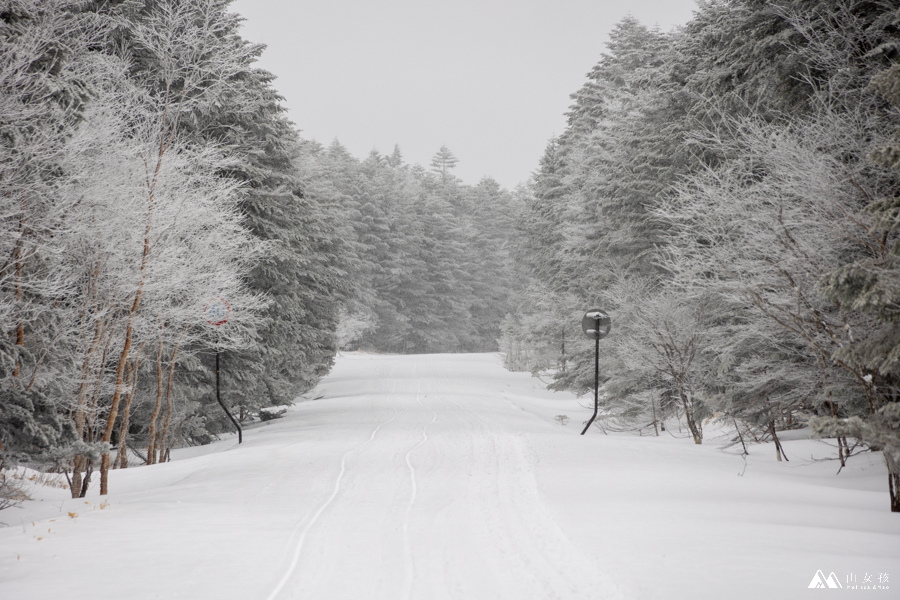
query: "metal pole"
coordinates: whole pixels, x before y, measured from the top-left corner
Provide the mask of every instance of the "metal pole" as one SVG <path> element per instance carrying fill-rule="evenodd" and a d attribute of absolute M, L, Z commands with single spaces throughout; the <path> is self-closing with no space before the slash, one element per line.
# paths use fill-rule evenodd
<path fill-rule="evenodd" d="M 595 340 L 595 371 L 594 386 L 595 390 L 594 399 L 594 412 L 581 434 L 584 435 L 598 415 L 599 401 L 599 334 Z M 599 333 L 599 325 L 600 319 L 598 316 L 596 329 Z"/>
<path fill-rule="evenodd" d="M 216 349 L 216 396 L 217 400 L 237 430 L 239 439 L 239 444 L 242 443 L 242 429 L 223 402 L 220 395 L 220 353 L 218 347 Z"/>

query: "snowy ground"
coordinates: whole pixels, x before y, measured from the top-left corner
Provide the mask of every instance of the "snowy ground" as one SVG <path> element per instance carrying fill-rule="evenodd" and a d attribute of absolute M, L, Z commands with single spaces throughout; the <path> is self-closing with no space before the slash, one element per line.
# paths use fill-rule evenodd
<path fill-rule="evenodd" d="M 307 599 L 629 599 L 787 599 L 832 596 L 900 598 L 900 515 L 889 513 L 885 470 L 879 455 L 858 456 L 838 476 L 836 461 L 816 460 L 834 455 L 828 444 L 801 439 L 784 442 L 789 462 L 778 463 L 770 445 L 753 446 L 746 464 L 734 449 L 722 451 L 714 438 L 698 448 L 686 437 L 578 434 L 590 411 L 571 395 L 550 393 L 528 375 L 505 373 L 497 355 L 342 356 L 328 379 L 283 418 L 246 432 L 242 446 L 232 439 L 181 453 L 173 463 L 112 472 L 109 497 L 71 500 L 63 489 L 35 485 L 34 500 L 0 515 L 0 599 Z M 841 592 L 807 589 L 819 570 L 842 586 Z"/>

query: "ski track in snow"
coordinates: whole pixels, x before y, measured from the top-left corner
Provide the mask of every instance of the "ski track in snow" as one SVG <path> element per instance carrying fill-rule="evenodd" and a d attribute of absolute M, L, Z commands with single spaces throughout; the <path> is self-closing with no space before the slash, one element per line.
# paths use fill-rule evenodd
<path fill-rule="evenodd" d="M 622 595 L 572 544 L 555 522 L 541 499 L 533 473 L 533 463 L 524 438 L 509 434 L 464 403 L 454 394 L 438 393 L 436 402 L 454 407 L 472 434 L 475 447 L 485 446 L 480 455 L 493 457 L 489 468 L 471 472 L 467 507 L 468 517 L 480 530 L 484 545 L 493 545 L 500 550 L 500 561 L 497 555 L 486 557 L 492 573 L 498 576 L 496 597 L 553 599 L 560 598 L 622 599 Z M 445 377 L 440 384 L 440 390 L 452 389 L 453 381 Z M 471 459 L 474 464 L 479 451 L 475 450 Z"/>
<path fill-rule="evenodd" d="M 398 413 L 395 407 L 393 416 L 387 421 L 376 426 L 367 440 L 354 446 L 342 455 L 339 471 L 331 494 L 313 515 L 304 528 L 296 544 L 290 565 L 275 588 L 269 595 L 266 600 L 275 600 L 294 575 L 299 563 L 307 537 L 310 531 L 324 513 L 338 496 L 341 490 L 341 485 L 347 470 L 346 465 L 348 457 L 374 441 L 378 433 L 384 425 L 391 423 L 395 420 Z M 388 397 L 389 401 L 396 389 L 396 379 Z M 302 525 L 303 519 L 295 527 L 295 531 Z M 292 532 L 291 539 L 296 533 Z"/>
<path fill-rule="evenodd" d="M 407 570 L 403 598 L 411 599 L 416 575 L 415 562 L 410 541 L 410 516 L 418 494 L 418 486 L 415 469 L 410 458 L 414 452 L 428 441 L 427 429 L 437 421 L 438 415 L 437 411 L 433 411 L 433 419 L 422 428 L 422 439 L 405 453 L 405 462 L 409 471 L 411 492 L 409 500 L 404 513 L 402 531 L 403 531 L 404 553 Z M 416 396 L 416 401 L 419 405 L 423 405 L 421 398 L 421 381 L 419 381 Z"/>

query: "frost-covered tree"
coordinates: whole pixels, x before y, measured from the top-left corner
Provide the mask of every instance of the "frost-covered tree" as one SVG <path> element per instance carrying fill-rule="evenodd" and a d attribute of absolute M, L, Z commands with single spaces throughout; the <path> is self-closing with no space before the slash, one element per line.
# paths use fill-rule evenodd
<path fill-rule="evenodd" d="M 53 333 L 61 315 L 53 300 L 67 295 L 75 282 L 58 264 L 59 255 L 44 250 L 63 225 L 76 199 L 61 200 L 58 196 L 60 162 L 64 160 L 68 140 L 83 117 L 84 108 L 90 97 L 89 81 L 98 61 L 86 51 L 93 33 L 103 30 L 103 24 L 81 10 L 80 3 L 63 1 L 41 2 L 23 0 L 7 2 L 0 16 L 0 156 L 0 320 L 3 324 L 0 351 L 0 446 L 6 465 L 44 451 L 72 439 L 72 432 L 58 405 L 66 385 L 44 373 L 53 361 L 52 351 L 63 334 Z"/>
<path fill-rule="evenodd" d="M 900 297 L 900 270 L 897 263 L 897 233 L 900 223 L 897 218 L 898 196 L 877 200 L 866 207 L 867 216 L 866 223 L 872 236 L 866 257 L 846 265 L 823 277 L 824 294 L 844 310 L 873 315 L 877 323 L 861 331 L 856 331 L 854 337 L 834 352 L 833 359 L 845 364 L 858 365 L 862 372 L 862 385 L 866 392 L 868 404 L 842 418 L 823 418 L 813 421 L 813 429 L 821 435 L 852 436 L 883 452 L 888 469 L 888 480 L 892 511 L 900 513 L 900 403 L 897 398 L 900 369 L 900 337 L 898 301 Z M 873 77 L 872 86 L 896 108 L 900 108 L 900 67 L 895 66 Z M 870 157 L 874 162 L 895 170 L 900 169 L 900 145 L 894 140 L 871 151 Z"/>
<path fill-rule="evenodd" d="M 839 404 L 857 401 L 841 392 L 845 384 L 845 375 L 831 360 L 832 352 L 845 342 L 848 330 L 867 324 L 840 312 L 836 306 L 821 296 L 817 282 L 868 236 L 865 228 L 854 217 L 864 205 L 865 195 L 853 184 L 859 173 L 859 166 L 841 161 L 841 155 L 863 141 L 853 124 L 824 117 L 791 127 L 745 122 L 731 142 L 709 139 L 706 143 L 730 158 L 711 171 L 696 176 L 681 188 L 681 194 L 664 205 L 659 214 L 672 224 L 669 266 L 679 287 L 711 290 L 732 308 L 732 326 L 722 328 L 722 334 L 733 338 L 732 351 L 721 356 L 734 361 L 740 355 L 741 372 L 730 381 L 731 393 L 748 395 L 756 404 L 779 400 L 783 411 L 814 403 Z M 777 366 L 787 360 L 793 367 L 785 374 Z M 756 367 L 750 367 L 756 356 L 765 357 Z M 849 373 L 863 376 L 848 364 Z M 807 376 L 797 376 L 806 369 Z"/>
<path fill-rule="evenodd" d="M 4 13 L 4 61 L 3 128 L 9 160 L 4 160 L 2 222 L 8 260 L 0 276 L 2 309 L 13 314 L 11 336 L 3 338 L 3 413 L 0 440 L 7 455 L 51 460 L 72 470 L 72 495 L 84 493 L 92 467 L 101 466 L 101 492 L 105 493 L 112 443 L 122 446 L 131 428 L 132 403 L 148 364 L 155 362 L 157 398 L 154 420 L 163 411 L 159 397 L 170 396 L 172 378 L 163 376 L 163 363 L 212 345 L 214 336 L 201 315 L 203 302 L 213 295 L 227 295 L 236 309 L 228 334 L 215 342 L 236 348 L 250 343 L 261 301 L 245 284 L 245 276 L 258 255 L 258 245 L 242 225 L 237 182 L 227 175 L 235 160 L 218 141 L 186 137 L 183 129 L 211 107 L 231 99 L 235 112 L 248 110 L 250 103 L 236 102 L 234 78 L 254 55 L 252 49 L 222 43 L 235 24 L 221 3 L 157 3 L 138 11 L 134 5 L 93 7 L 82 3 L 35 3 L 23 1 L 10 3 Z"/>
<path fill-rule="evenodd" d="M 645 29 L 632 19 L 621 22 L 612 34 L 607 52 L 575 95 L 567 130 L 552 142 L 534 179 L 521 227 L 524 239 L 517 244 L 531 277 L 558 299 L 571 295 L 582 308 L 601 304 L 612 314 L 615 326 L 603 367 L 609 419 L 631 419 L 633 427 L 644 427 L 649 412 L 665 403 L 672 410 L 674 372 L 649 374 L 654 345 L 677 357 L 678 339 L 660 346 L 670 321 L 680 308 L 708 307 L 704 318 L 693 322 L 705 348 L 696 367 L 691 387 L 708 411 L 744 428 L 776 438 L 778 428 L 797 426 L 811 414 L 849 415 L 865 409 L 879 384 L 863 361 L 850 357 L 874 328 L 888 329 L 871 314 L 847 309 L 846 302 L 824 293 L 823 278 L 834 273 L 835 266 L 866 264 L 859 259 L 877 254 L 885 246 L 865 206 L 894 195 L 895 175 L 886 175 L 864 158 L 895 127 L 867 85 L 877 71 L 898 60 L 897 10 L 891 3 L 813 0 L 795 3 L 730 0 L 702 3 L 693 19 L 680 31 L 665 35 Z M 584 349 L 569 357 L 565 371 L 558 367 L 555 385 L 581 391 L 589 377 Z M 552 304 L 533 303 L 536 315 L 518 314 L 505 322 L 505 336 L 524 341 L 521 325 L 529 320 L 553 322 Z M 551 340 L 560 327 L 547 327 L 548 339 L 532 340 L 531 351 L 518 354 L 537 357 L 539 349 L 559 347 Z M 642 315 L 636 306 L 671 306 L 673 312 L 645 310 Z M 627 344 L 611 344 L 618 331 L 627 332 Z M 849 447 L 840 439 L 842 461 Z M 576 321 L 578 312 L 560 317 Z"/>
<path fill-rule="evenodd" d="M 70 252 L 70 272 L 83 273 L 81 293 L 70 300 L 89 323 L 80 346 L 87 349 L 83 360 L 86 371 L 98 370 L 101 381 L 109 363 L 112 367 L 110 404 L 89 407 L 87 379 L 81 384 L 75 422 L 80 431 L 87 411 L 98 411 L 103 422 L 97 442 L 112 443 L 118 416 L 122 426 L 117 441 L 127 433 L 127 410 L 120 414 L 118 409 L 130 407 L 136 380 L 142 353 L 162 344 L 176 352 L 179 345 L 221 343 L 204 324 L 202 306 L 210 297 L 227 296 L 235 309 L 227 345 L 246 344 L 246 331 L 254 327 L 254 314 L 260 304 L 246 289 L 242 280 L 259 251 L 241 224 L 235 182 L 217 175 L 228 163 L 215 148 L 196 148 L 173 140 L 166 149 L 165 159 L 148 173 L 148 168 L 160 154 L 154 134 L 157 122 L 145 121 L 141 130 L 128 105 L 111 106 L 99 100 L 89 110 L 84 125 L 72 139 L 79 153 L 72 157 L 71 172 L 77 173 L 62 191 L 84 199 L 68 216 L 69 230 L 76 230 L 77 239 L 65 235 L 62 239 L 81 246 L 79 252 Z M 78 146 L 83 131 L 90 139 Z M 110 124 L 112 114 L 119 120 Z"/>
<path fill-rule="evenodd" d="M 446 146 L 442 145 L 438 151 L 434 156 L 430 164 L 431 170 L 439 176 L 442 183 L 446 184 L 451 171 L 459 161 L 455 156 Z"/>
<path fill-rule="evenodd" d="M 549 306 L 567 306 L 567 311 L 554 310 L 535 319 L 520 315 L 520 321 L 547 321 L 531 333 L 531 339 L 545 349 L 563 349 L 559 339 L 584 310 L 604 300 L 611 281 L 621 277 L 651 278 L 659 276 L 652 250 L 662 242 L 660 224 L 650 214 L 673 177 L 672 149 L 678 144 L 679 133 L 673 125 L 675 110 L 669 97 L 668 61 L 672 54 L 673 36 L 646 28 L 630 16 L 619 23 L 611 33 L 607 51 L 588 74 L 586 83 L 573 96 L 574 103 L 569 112 L 567 130 L 549 144 L 536 175 L 520 226 L 527 239 L 520 244 L 519 255 L 540 284 L 534 287 L 548 286 L 557 297 Z M 586 347 L 568 369 L 557 372 L 554 387 L 581 389 L 593 382 L 593 370 Z M 548 304 L 533 304 L 525 311 L 539 311 Z M 616 361 L 612 357 L 603 372 L 609 374 Z M 544 365 L 563 361 L 560 354 L 556 361 L 543 360 Z M 540 332 L 546 332 L 547 340 L 539 341 Z M 615 354 L 618 346 L 612 345 L 611 354 Z"/>
<path fill-rule="evenodd" d="M 273 77 L 253 64 L 263 48 L 246 42 L 238 36 L 239 18 L 227 12 L 228 1 L 196 4 L 163 3 L 125 14 L 121 31 L 122 43 L 134 55 L 133 79 L 155 99 L 175 98 L 175 109 L 168 111 L 173 138 L 194 147 L 221 148 L 228 160 L 210 171 L 233 188 L 242 224 L 264 248 L 264 254 L 244 253 L 255 262 L 242 279 L 249 291 L 267 298 L 267 306 L 258 314 L 248 305 L 232 301 L 232 318 L 212 343 L 220 349 L 224 378 L 224 398 L 243 419 L 256 415 L 261 407 L 288 403 L 310 386 L 330 367 L 335 350 L 334 337 L 340 295 L 345 286 L 341 268 L 341 247 L 328 197 L 317 196 L 303 176 L 308 167 L 302 143 L 285 116 L 272 85 Z M 229 427 L 213 395 L 214 364 L 210 344 L 198 344 L 170 322 L 160 321 L 173 343 L 156 350 L 155 367 L 145 367 L 147 381 L 139 392 L 141 403 L 137 408 L 145 421 L 135 433 L 148 447 L 147 461 L 154 462 L 164 455 L 176 425 L 197 443 Z M 241 346 L 225 343 L 242 316 L 258 317 L 254 330 Z M 182 398 L 183 410 L 171 402 L 172 395 Z M 153 50 L 154 44 L 164 49 L 178 47 L 169 54 Z M 173 37 L 181 35 L 188 44 L 179 45 Z M 187 420 L 203 426 L 187 426 Z"/>
<path fill-rule="evenodd" d="M 135 333 L 142 315 L 141 306 L 146 294 L 152 293 L 153 271 L 164 244 L 171 239 L 166 212 L 171 202 L 176 222 L 182 217 L 180 210 L 197 206 L 177 197 L 179 186 L 164 187 L 177 181 L 176 177 L 166 180 L 167 171 L 176 175 L 178 154 L 191 151 L 189 146 L 182 146 L 181 123 L 209 111 L 226 96 L 233 85 L 233 81 L 253 55 L 253 49 L 241 44 L 223 44 L 221 39 L 233 30 L 235 18 L 224 11 L 224 3 L 214 0 L 205 0 L 199 3 L 158 2 L 135 14 L 124 14 L 117 23 L 124 29 L 128 45 L 134 52 L 136 69 L 130 71 L 128 84 L 144 92 L 132 109 L 139 111 L 146 125 L 133 139 L 153 150 L 152 154 L 142 156 L 147 167 L 142 176 L 142 199 L 134 212 L 143 227 L 138 261 L 134 266 L 134 288 L 125 295 L 129 304 L 114 374 L 114 388 L 99 441 L 110 444 L 126 384 L 125 375 L 132 349 L 136 341 Z M 100 493 L 106 494 L 110 454 L 103 452 L 100 466 Z M 202 175 L 215 178 L 217 169 L 207 166 Z M 230 210 L 227 193 L 222 202 L 225 215 Z M 173 193 L 171 200 L 164 195 Z"/>

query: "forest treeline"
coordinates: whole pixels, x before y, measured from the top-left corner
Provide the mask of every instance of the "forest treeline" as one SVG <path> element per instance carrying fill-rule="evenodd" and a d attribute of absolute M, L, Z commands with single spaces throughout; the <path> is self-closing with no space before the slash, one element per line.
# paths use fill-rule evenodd
<path fill-rule="evenodd" d="M 451 173 L 457 159 L 442 147 L 428 169 L 403 163 L 400 151 L 355 160 L 336 142 L 327 148 L 301 138 L 285 115 L 271 75 L 254 65 L 263 48 L 243 40 L 227 0 L 6 0 L 0 4 L 0 343 L 0 478 L 18 463 L 66 473 L 73 497 L 84 495 L 97 472 L 101 494 L 108 491 L 108 469 L 165 461 L 172 446 L 205 443 L 232 427 L 215 399 L 215 355 L 220 354 L 223 401 L 241 422 L 271 416 L 265 408 L 289 404 L 330 369 L 340 344 L 347 348 L 407 352 L 496 350 L 500 323 L 508 310 L 509 243 L 518 200 L 489 179 L 466 187 Z M 227 324 L 209 316 L 210 307 L 227 305 Z"/>
<path fill-rule="evenodd" d="M 891 509 L 900 512 L 900 326 L 900 247 L 897 243 L 900 170 L 900 10 L 894 1 L 832 0 L 716 0 L 700 3 L 691 21 L 674 32 L 663 32 L 626 17 L 611 33 L 607 49 L 574 97 L 565 131 L 549 143 L 520 219 L 516 255 L 528 284 L 522 305 L 504 320 L 502 346 L 509 368 L 553 374 L 552 387 L 584 392 L 593 387 L 593 344 L 580 333 L 580 317 L 588 308 L 601 307 L 612 316 L 612 333 L 599 343 L 604 427 L 657 432 L 666 419 L 678 418 L 698 445 L 711 419 L 735 429 L 734 444 L 772 439 L 782 460 L 778 431 L 809 424 L 816 435 L 837 438 L 841 462 L 861 447 L 883 452 L 888 466 Z"/>
<path fill-rule="evenodd" d="M 307 172 L 329 188 L 325 194 L 340 206 L 342 227 L 338 236 L 347 243 L 345 270 L 354 291 L 341 306 L 337 334 L 340 349 L 408 353 L 497 351 L 502 319 L 513 309 L 518 282 L 513 277 L 511 246 L 520 209 L 524 204 L 522 194 L 514 195 L 486 176 L 475 186 L 466 185 L 451 174 L 457 159 L 445 145 L 438 150 L 428 168 L 404 163 L 400 149 L 396 147 L 389 156 L 373 151 L 362 162 L 352 157 L 337 141 L 325 149 L 312 142 L 307 145 L 313 163 Z"/>

